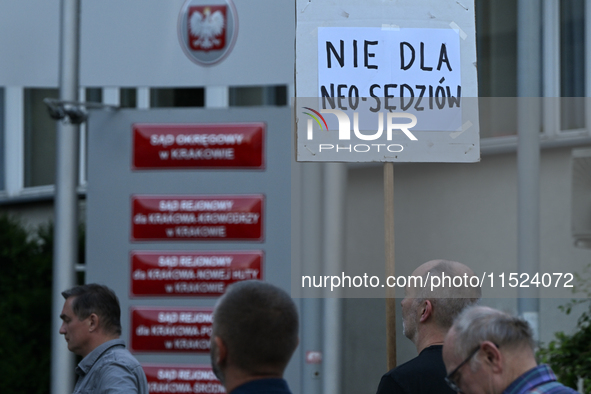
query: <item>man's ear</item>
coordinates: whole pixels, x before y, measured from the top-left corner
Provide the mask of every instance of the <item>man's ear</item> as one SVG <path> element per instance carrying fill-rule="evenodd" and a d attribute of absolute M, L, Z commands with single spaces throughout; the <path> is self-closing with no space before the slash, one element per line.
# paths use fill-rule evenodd
<path fill-rule="evenodd" d="M 99 325 L 99 316 L 94 313 L 93 313 L 87 318 L 89 326 L 89 331 L 92 332 L 96 331 L 98 329 Z"/>
<path fill-rule="evenodd" d="M 493 342 L 489 341 L 485 341 L 481 343 L 481 352 L 483 356 L 481 356 L 481 360 L 485 363 L 489 365 L 493 372 L 501 373 L 503 369 L 503 356 L 499 349 Z"/>
<path fill-rule="evenodd" d="M 419 306 L 420 314 L 419 322 L 425 322 L 433 313 L 433 306 L 430 300 L 423 300 Z"/>
<path fill-rule="evenodd" d="M 217 347 L 217 355 L 216 364 L 221 365 L 223 365 L 227 358 L 227 347 L 226 347 L 224 342 L 223 341 L 219 336 L 215 336 L 214 339 L 215 342 Z"/>

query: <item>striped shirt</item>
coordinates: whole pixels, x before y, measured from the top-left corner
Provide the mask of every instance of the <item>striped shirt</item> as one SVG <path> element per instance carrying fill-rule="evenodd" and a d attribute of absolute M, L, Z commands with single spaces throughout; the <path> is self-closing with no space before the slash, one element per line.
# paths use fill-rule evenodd
<path fill-rule="evenodd" d="M 549 366 L 542 364 L 524 373 L 509 385 L 503 394 L 558 394 L 576 394 L 576 391 L 559 383 L 555 375 Z"/>

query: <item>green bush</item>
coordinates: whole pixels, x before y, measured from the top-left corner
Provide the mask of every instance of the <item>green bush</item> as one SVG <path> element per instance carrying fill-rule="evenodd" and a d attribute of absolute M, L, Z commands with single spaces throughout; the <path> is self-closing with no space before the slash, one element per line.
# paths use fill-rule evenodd
<path fill-rule="evenodd" d="M 588 266 L 583 275 L 575 274 L 576 284 L 574 292 L 584 293 L 586 298 L 572 300 L 559 308 L 567 315 L 571 314 L 573 307 L 582 304 L 587 304 L 587 310 L 578 318 L 576 330 L 571 336 L 561 331 L 555 334 L 555 339 L 546 346 L 541 346 L 538 352 L 538 356 L 541 362 L 549 364 L 557 376 L 559 381 L 573 389 L 577 389 L 578 378 L 583 378 L 584 394 L 591 394 L 591 286 L 591 278 Z"/>
<path fill-rule="evenodd" d="M 50 367 L 51 298 L 53 233 L 51 225 L 42 226 L 31 233 L 26 231 L 17 221 L 3 214 L 0 218 L 0 383 L 0 393 L 6 394 L 19 393 L 49 393 Z"/>

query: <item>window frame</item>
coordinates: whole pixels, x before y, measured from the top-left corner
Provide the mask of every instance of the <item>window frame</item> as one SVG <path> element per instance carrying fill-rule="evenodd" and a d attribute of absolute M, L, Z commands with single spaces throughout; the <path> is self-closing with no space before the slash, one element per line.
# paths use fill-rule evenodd
<path fill-rule="evenodd" d="M 540 143 L 542 148 L 547 148 L 582 145 L 591 143 L 591 100 L 585 98 L 585 128 L 561 130 L 561 108 L 556 103 L 560 98 L 560 14 L 560 3 L 554 0 L 542 0 L 542 56 L 542 96 L 547 99 L 542 99 L 542 130 L 540 134 Z M 584 56 L 585 62 L 585 97 L 589 97 L 591 93 L 591 0 L 585 0 L 585 52 Z M 481 137 L 481 149 L 484 154 L 502 153 L 516 150 L 518 135 L 494 137 Z"/>

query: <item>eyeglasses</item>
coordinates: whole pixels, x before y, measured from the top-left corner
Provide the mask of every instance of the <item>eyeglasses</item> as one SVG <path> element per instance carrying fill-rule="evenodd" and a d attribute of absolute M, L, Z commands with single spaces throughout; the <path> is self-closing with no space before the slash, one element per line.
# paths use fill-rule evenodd
<path fill-rule="evenodd" d="M 449 387 L 453 390 L 458 393 L 462 392 L 461 391 L 457 384 L 454 382 L 453 377 L 459 370 L 462 366 L 466 364 L 478 351 L 480 348 L 480 344 L 477 348 L 472 351 L 468 357 L 464 360 L 451 372 L 444 378 Z"/>
<path fill-rule="evenodd" d="M 453 377 L 459 370 L 462 366 L 466 364 L 480 349 L 480 345 L 470 353 L 468 357 L 464 360 L 451 372 L 444 378 L 445 381 L 451 389 L 458 393 L 462 392 L 461 391 L 455 381 L 454 383 Z M 498 349 L 499 347 L 500 346 L 495 343 L 494 344 Z"/>

